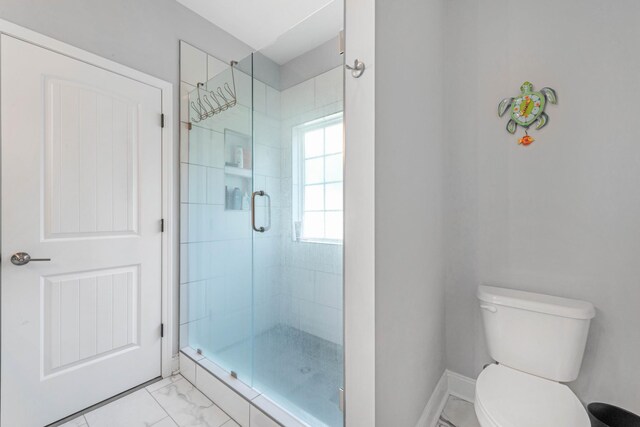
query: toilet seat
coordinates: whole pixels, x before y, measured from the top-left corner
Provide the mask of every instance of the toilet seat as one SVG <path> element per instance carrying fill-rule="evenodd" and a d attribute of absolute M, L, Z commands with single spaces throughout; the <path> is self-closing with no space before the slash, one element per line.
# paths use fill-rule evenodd
<path fill-rule="evenodd" d="M 529 374 L 501 365 L 493 364 L 484 369 L 478 378 L 476 385 L 475 410 L 482 427 L 540 427 L 544 426 L 571 427 L 590 427 L 590 421 L 584 407 L 575 395 L 566 385 Z"/>

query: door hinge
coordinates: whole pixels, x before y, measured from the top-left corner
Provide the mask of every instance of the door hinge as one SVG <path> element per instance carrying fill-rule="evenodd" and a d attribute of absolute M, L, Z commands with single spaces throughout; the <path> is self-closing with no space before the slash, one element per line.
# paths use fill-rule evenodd
<path fill-rule="evenodd" d="M 161 338 L 165 337 L 164 336 L 164 325 L 165 324 L 161 323 L 161 327 L 160 330 L 161 334 Z"/>
<path fill-rule="evenodd" d="M 165 115 L 163 114 L 161 114 L 161 127 L 164 128 L 165 126 Z"/>
<path fill-rule="evenodd" d="M 344 413 L 345 403 L 345 397 L 344 388 L 339 388 L 339 410 Z"/>
<path fill-rule="evenodd" d="M 162 219 L 161 218 L 160 223 L 161 232 L 164 232 L 164 230 L 165 226 L 164 228 L 165 221 L 166 220 Z"/>

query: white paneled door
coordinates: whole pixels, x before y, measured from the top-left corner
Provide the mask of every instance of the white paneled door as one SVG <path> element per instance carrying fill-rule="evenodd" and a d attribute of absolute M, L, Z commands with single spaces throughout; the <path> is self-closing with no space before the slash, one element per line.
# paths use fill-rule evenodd
<path fill-rule="evenodd" d="M 161 90 L 81 61 L 2 34 L 1 39 L 1 251 L 1 426 L 41 427 L 161 375 L 161 132 Z M 25 255 L 11 257 L 23 251 L 33 259 L 25 264 Z"/>

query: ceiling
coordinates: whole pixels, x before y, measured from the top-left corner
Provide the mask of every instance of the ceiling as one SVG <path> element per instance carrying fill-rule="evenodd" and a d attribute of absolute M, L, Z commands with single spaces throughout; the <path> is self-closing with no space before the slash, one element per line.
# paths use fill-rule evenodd
<path fill-rule="evenodd" d="M 301 54 L 337 36 L 343 25 L 343 0 L 233 0 L 176 0 L 256 50 L 263 50 L 263 54 L 281 65 Z"/>

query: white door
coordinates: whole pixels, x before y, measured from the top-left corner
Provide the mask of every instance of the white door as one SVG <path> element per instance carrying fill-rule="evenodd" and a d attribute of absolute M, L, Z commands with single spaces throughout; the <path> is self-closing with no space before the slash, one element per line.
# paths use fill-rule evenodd
<path fill-rule="evenodd" d="M 2 34 L 1 39 L 1 228 L 1 425 L 9 427 L 41 427 L 161 375 L 161 90 L 81 61 Z M 25 265 L 13 265 L 12 254 L 26 252 L 34 259 Z M 34 258 L 51 258 L 40 262 Z"/>

